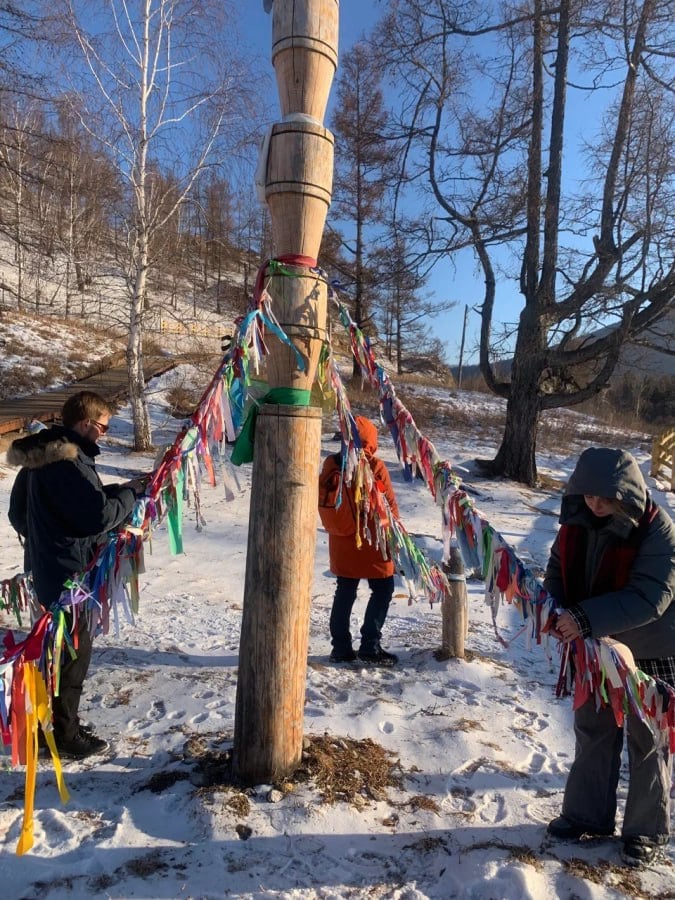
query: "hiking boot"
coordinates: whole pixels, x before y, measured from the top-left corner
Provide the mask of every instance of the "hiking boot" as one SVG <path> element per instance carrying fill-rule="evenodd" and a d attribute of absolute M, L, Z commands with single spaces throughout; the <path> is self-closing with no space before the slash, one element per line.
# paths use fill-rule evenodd
<path fill-rule="evenodd" d="M 577 840 L 585 836 L 591 837 L 606 836 L 610 836 L 614 833 L 614 829 L 603 829 L 592 826 L 583 825 L 575 822 L 564 816 L 560 816 L 550 821 L 547 827 L 547 833 L 554 837 L 564 840 Z"/>
<path fill-rule="evenodd" d="M 86 731 L 80 728 L 73 738 L 69 740 L 60 739 L 56 739 L 56 744 L 59 756 L 65 759 L 82 759 L 105 752 L 110 746 L 106 740 L 98 737 L 90 730 Z"/>
<path fill-rule="evenodd" d="M 633 838 L 628 838 L 624 840 L 621 856 L 623 861 L 628 865 L 633 866 L 647 865 L 657 860 L 661 854 L 661 846 L 657 840 L 653 840 L 645 837 L 637 837 Z"/>
<path fill-rule="evenodd" d="M 353 649 L 348 649 L 344 651 L 339 651 L 333 650 L 329 657 L 330 662 L 339 663 L 352 662 L 356 660 L 357 656 Z"/>
<path fill-rule="evenodd" d="M 80 721 L 78 729 L 81 734 L 85 736 L 94 736 L 94 731 L 92 724 Z M 38 748 L 41 750 L 48 750 L 48 745 L 43 728 L 40 726 L 38 729 Z"/>
<path fill-rule="evenodd" d="M 365 652 L 359 649 L 358 658 L 362 662 L 381 667 L 393 667 L 398 661 L 399 657 L 380 648 L 371 652 Z"/>

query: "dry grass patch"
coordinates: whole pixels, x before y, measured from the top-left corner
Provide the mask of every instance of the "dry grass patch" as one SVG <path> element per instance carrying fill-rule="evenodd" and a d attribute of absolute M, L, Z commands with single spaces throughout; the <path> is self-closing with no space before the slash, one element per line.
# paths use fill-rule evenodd
<path fill-rule="evenodd" d="M 418 428 L 423 432 L 432 429 L 438 434 L 445 430 L 449 433 L 455 434 L 460 433 L 475 436 L 478 428 L 483 432 L 503 429 L 505 422 L 505 413 L 500 410 L 487 408 L 480 411 L 480 421 L 477 420 L 475 410 L 468 409 L 463 406 L 457 406 L 450 402 L 441 402 L 437 397 L 411 396 L 404 388 L 397 391 L 397 395 L 406 408 L 411 412 Z"/>
<path fill-rule="evenodd" d="M 497 849 L 504 851 L 508 854 L 510 858 L 524 864 L 539 870 L 543 869 L 543 864 L 540 858 L 531 848 L 505 842 L 498 840 L 490 840 L 471 845 L 470 851 Z"/>
<path fill-rule="evenodd" d="M 608 863 L 602 860 L 593 863 L 589 863 L 580 858 L 572 857 L 572 858 L 561 861 L 564 870 L 570 875 L 590 881 L 596 884 L 602 884 L 604 880 L 609 867 Z"/>
<path fill-rule="evenodd" d="M 601 860 L 590 863 L 575 857 L 561 861 L 563 867 L 567 874 L 599 885 L 608 886 L 625 892 L 625 896 L 639 900 L 644 897 L 657 897 L 662 898 L 675 897 L 675 892 L 655 895 L 643 891 L 640 878 L 639 871 L 622 865 L 613 865 L 605 860 Z"/>
<path fill-rule="evenodd" d="M 555 493 L 562 492 L 566 483 L 564 480 L 558 479 L 544 473 L 538 472 L 538 487 L 543 490 L 550 491 Z"/>
<path fill-rule="evenodd" d="M 169 390 L 166 394 L 172 417 L 181 419 L 190 417 L 196 408 L 202 394 L 194 388 L 183 385 L 177 385 Z"/>
<path fill-rule="evenodd" d="M 432 797 L 428 795 L 416 795 L 404 801 L 396 802 L 392 802 L 392 805 L 397 808 L 408 808 L 413 812 L 420 810 L 425 810 L 441 815 L 441 809 L 437 801 Z"/>
<path fill-rule="evenodd" d="M 132 695 L 132 691 L 131 687 L 126 689 L 120 689 L 116 691 L 112 698 L 107 701 L 110 708 L 113 708 L 121 706 L 126 706 L 130 704 Z"/>
<path fill-rule="evenodd" d="M 581 447 L 587 443 L 591 443 L 597 446 L 616 446 L 621 437 L 616 432 L 622 430 L 605 423 L 599 418 L 585 420 L 581 415 L 561 415 L 557 417 L 541 416 L 537 442 L 538 450 L 558 451 L 562 447 Z M 648 440 L 650 436 L 633 431 L 629 432 L 633 438 Z M 558 412 L 564 413 L 564 409 Z"/>
<path fill-rule="evenodd" d="M 383 800 L 387 798 L 386 789 L 390 787 L 403 788 L 403 774 L 400 763 L 391 753 L 370 739 L 358 740 L 326 734 L 322 736 L 309 736 L 306 740 L 301 767 L 296 774 L 298 781 L 314 781 L 324 801 L 330 804 L 341 801 L 359 806 L 368 800 Z"/>
<path fill-rule="evenodd" d="M 482 723 L 476 720 L 472 720 L 464 717 L 456 721 L 454 725 L 455 730 L 467 731 L 476 730 L 484 731 L 485 729 Z"/>
<path fill-rule="evenodd" d="M 379 417 L 379 402 L 376 392 L 369 385 L 365 384 L 359 379 L 353 379 L 349 381 L 345 379 L 345 386 L 354 415 L 364 415 L 370 418 L 375 419 Z"/>
<path fill-rule="evenodd" d="M 394 755 L 370 739 L 358 740 L 325 734 L 305 737 L 301 764 L 291 777 L 282 779 L 272 786 L 284 796 L 294 792 L 298 783 L 312 784 L 320 794 L 323 802 L 331 804 L 342 801 L 361 808 L 370 800 L 378 801 L 387 800 L 387 788 L 403 789 L 403 773 L 400 762 Z M 238 814 L 247 815 L 249 811 L 247 796 L 250 792 L 232 773 L 232 750 L 221 745 L 232 738 L 220 733 L 208 735 L 191 735 L 183 746 L 182 761 L 191 762 L 200 782 L 199 794 L 206 797 L 220 791 L 230 794 L 224 804 Z M 435 801 L 429 797 L 418 795 L 397 805 L 440 812 Z"/>
<path fill-rule="evenodd" d="M 484 663 L 488 663 L 498 668 L 509 670 L 512 670 L 513 667 L 507 663 L 495 658 L 490 657 L 468 649 L 465 649 L 465 658 L 466 662 L 479 661 Z"/>
<path fill-rule="evenodd" d="M 244 793 L 236 792 L 226 798 L 224 802 L 225 807 L 232 811 L 237 816 L 241 818 L 245 818 L 250 814 L 251 806 L 249 799 Z"/>

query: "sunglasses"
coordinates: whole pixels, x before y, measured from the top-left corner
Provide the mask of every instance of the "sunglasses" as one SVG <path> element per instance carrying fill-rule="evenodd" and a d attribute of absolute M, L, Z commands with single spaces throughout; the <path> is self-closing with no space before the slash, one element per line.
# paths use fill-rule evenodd
<path fill-rule="evenodd" d="M 95 426 L 102 435 L 106 433 L 109 429 L 109 425 L 101 423 L 95 420 L 90 420 L 90 424 Z"/>

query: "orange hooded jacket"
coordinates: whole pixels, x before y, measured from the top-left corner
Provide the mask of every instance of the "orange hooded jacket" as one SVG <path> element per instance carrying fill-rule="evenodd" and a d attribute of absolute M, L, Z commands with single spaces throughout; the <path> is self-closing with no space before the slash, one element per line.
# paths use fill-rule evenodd
<path fill-rule="evenodd" d="M 394 564 L 392 560 L 383 558 L 381 551 L 367 540 L 362 531 L 362 544 L 357 548 L 355 535 L 343 536 L 329 535 L 330 571 L 337 576 L 352 578 L 384 578 L 394 574 Z M 389 473 L 385 463 L 375 456 L 378 445 L 378 438 L 376 426 L 366 418 L 359 416 L 355 420 L 363 448 L 375 478 L 380 484 L 395 517 L 399 515 L 398 508 Z M 331 457 L 327 457 L 322 470 L 326 473 L 327 467 L 336 465 Z M 352 506 L 354 502 L 353 486 L 344 487 L 351 492 Z M 370 532 L 374 533 L 374 526 L 370 521 Z"/>

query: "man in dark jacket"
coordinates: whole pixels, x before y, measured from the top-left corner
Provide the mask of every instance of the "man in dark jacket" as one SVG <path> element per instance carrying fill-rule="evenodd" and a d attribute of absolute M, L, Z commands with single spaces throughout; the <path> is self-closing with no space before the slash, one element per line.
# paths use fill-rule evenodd
<path fill-rule="evenodd" d="M 562 503 L 559 529 L 548 564 L 543 585 L 563 609 L 555 627 L 564 640 L 612 637 L 629 647 L 640 670 L 675 686 L 675 529 L 669 515 L 652 502 L 635 459 L 628 452 L 607 448 L 589 448 L 581 456 L 567 486 Z M 611 707 L 596 708 L 593 697 L 574 711 L 575 757 L 565 788 L 562 815 L 550 822 L 547 831 L 556 838 L 575 839 L 588 835 L 611 835 L 614 831 L 623 731 L 616 724 Z M 646 723 L 630 711 L 626 717 L 629 770 L 629 787 L 622 829 L 624 860 L 633 864 L 651 861 L 669 838 L 671 760 L 667 745 L 657 739 Z"/>
<path fill-rule="evenodd" d="M 102 397 L 92 392 L 82 391 L 70 397 L 62 408 L 62 423 L 14 441 L 6 456 L 11 465 L 21 466 L 10 495 L 9 520 L 24 540 L 25 568 L 31 573 L 39 605 L 47 610 L 58 601 L 67 580 L 85 571 L 92 560 L 99 540 L 123 522 L 131 513 L 137 495 L 143 492 L 144 484 L 140 478 L 124 484 L 103 485 L 95 469 L 95 458 L 100 452 L 96 442 L 107 431 L 112 409 Z M 92 646 L 86 614 L 78 616 L 76 659 L 65 653 L 61 665 L 59 696 L 53 698 L 54 739 L 60 754 L 65 757 L 81 758 L 105 751 L 108 744 L 80 722 L 78 712 L 83 683 L 89 667 Z M 72 615 L 67 613 L 68 628 L 72 628 Z"/>

